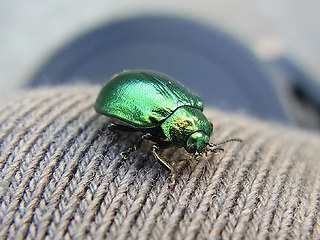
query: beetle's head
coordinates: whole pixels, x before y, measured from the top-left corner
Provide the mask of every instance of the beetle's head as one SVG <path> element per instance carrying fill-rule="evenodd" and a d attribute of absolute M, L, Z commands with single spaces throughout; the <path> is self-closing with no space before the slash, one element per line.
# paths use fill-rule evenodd
<path fill-rule="evenodd" d="M 205 132 L 197 131 L 199 132 L 195 132 L 190 135 L 186 143 L 186 144 L 185 148 L 187 152 L 192 153 L 201 153 L 205 147 L 209 144 L 209 136 L 204 133 Z"/>

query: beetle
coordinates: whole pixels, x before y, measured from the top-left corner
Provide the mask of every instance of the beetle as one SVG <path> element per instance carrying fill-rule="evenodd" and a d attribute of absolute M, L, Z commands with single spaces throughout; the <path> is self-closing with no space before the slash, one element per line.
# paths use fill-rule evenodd
<path fill-rule="evenodd" d="M 173 174 L 174 170 L 172 166 L 158 155 L 157 152 L 160 148 L 165 148 L 173 145 L 179 148 L 184 147 L 187 152 L 192 153 L 196 156 L 204 152 L 222 150 L 219 148 L 212 148 L 224 143 L 234 141 L 241 141 L 241 139 L 230 139 L 218 144 L 208 143 L 213 130 L 213 125 L 203 113 L 204 104 L 202 100 L 188 89 L 168 75 L 157 72 L 145 70 L 130 70 L 114 75 L 107 84 L 103 86 L 98 96 L 94 106 L 96 112 L 107 116 L 111 118 L 112 122 L 109 126 L 110 129 L 133 131 L 138 131 L 144 133 L 135 146 L 121 154 L 125 157 L 139 146 L 144 139 L 148 139 L 156 143 L 152 147 L 152 152 L 155 158 L 164 164 Z"/>

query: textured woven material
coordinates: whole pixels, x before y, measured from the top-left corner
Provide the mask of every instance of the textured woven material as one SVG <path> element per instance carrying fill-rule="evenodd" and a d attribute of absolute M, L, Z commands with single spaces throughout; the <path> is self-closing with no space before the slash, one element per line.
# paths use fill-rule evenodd
<path fill-rule="evenodd" d="M 71 87 L 48 90 L 38 90 L 26 93 L 8 106 L 2 106 L 0 117 L 0 156 L 1 178 L 0 238 L 21 239 L 25 238 L 36 239 L 104 239 L 230 239 L 262 239 L 269 238 L 296 239 L 320 239 L 320 173 L 320 137 L 315 134 L 279 126 L 272 123 L 263 123 L 243 116 L 228 114 L 213 110 L 205 112 L 215 124 L 215 132 L 212 140 L 218 142 L 231 137 L 242 137 L 245 143 L 229 143 L 224 146 L 226 152 L 202 157 L 200 161 L 186 160 L 189 156 L 183 149 L 171 148 L 160 153 L 163 158 L 181 160 L 174 165 L 178 172 L 175 185 L 170 185 L 170 172 L 154 159 L 150 153 L 151 142 L 145 142 L 139 150 L 133 153 L 125 161 L 119 154 L 133 144 L 140 135 L 135 133 L 123 133 L 111 134 L 107 128 L 107 118 L 96 114 L 92 107 L 99 89 L 95 87 Z"/>

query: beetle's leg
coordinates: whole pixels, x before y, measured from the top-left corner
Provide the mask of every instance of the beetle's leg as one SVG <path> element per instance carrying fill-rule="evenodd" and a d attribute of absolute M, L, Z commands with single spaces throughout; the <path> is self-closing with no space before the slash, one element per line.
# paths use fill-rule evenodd
<path fill-rule="evenodd" d="M 146 133 L 142 135 L 132 147 L 130 147 L 125 151 L 119 154 L 125 159 L 127 159 L 130 153 L 134 152 L 136 149 L 140 147 L 144 139 L 148 139 L 152 138 L 152 136 L 150 133 Z"/>
<path fill-rule="evenodd" d="M 197 159 L 197 157 L 203 155 L 201 154 L 205 154 L 206 158 L 208 156 L 208 152 L 211 152 L 215 154 L 217 153 L 224 152 L 224 149 L 219 147 L 215 147 L 217 148 L 207 148 L 201 153 L 197 156 L 194 157 Z"/>
<path fill-rule="evenodd" d="M 159 149 L 158 143 L 157 145 L 153 145 L 152 148 L 152 152 L 155 158 L 168 168 L 171 172 L 171 183 L 172 185 L 175 184 L 175 176 L 174 169 L 168 162 L 158 156 L 157 152 Z M 170 144 L 166 142 L 164 141 L 159 143 L 165 143 L 169 145 Z"/>
<path fill-rule="evenodd" d="M 174 171 L 174 169 L 168 162 L 161 158 L 159 156 L 157 153 L 157 152 L 159 149 L 160 148 L 156 145 L 153 145 L 152 148 L 152 152 L 155 158 L 161 162 L 163 164 L 172 172 Z"/>

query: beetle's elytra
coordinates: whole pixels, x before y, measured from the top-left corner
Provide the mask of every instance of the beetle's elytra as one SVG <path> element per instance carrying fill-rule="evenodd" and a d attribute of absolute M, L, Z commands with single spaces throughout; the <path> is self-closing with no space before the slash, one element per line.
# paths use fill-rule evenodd
<path fill-rule="evenodd" d="M 145 133 L 139 141 L 137 145 L 141 143 L 142 139 L 147 138 L 157 143 L 153 147 L 153 152 L 156 158 L 162 162 L 173 172 L 173 168 L 156 154 L 156 150 L 160 147 L 167 147 L 171 145 L 178 147 L 183 147 L 190 153 L 198 154 L 204 151 L 207 146 L 217 146 L 209 143 L 209 140 L 212 133 L 212 124 L 203 113 L 203 101 L 182 85 L 169 76 L 157 72 L 133 70 L 134 71 L 125 71 L 112 77 L 108 83 L 103 87 L 99 94 L 94 107 L 97 113 L 110 117 L 114 122 L 111 127 L 126 130 L 139 131 Z M 236 138 L 227 141 L 238 141 Z"/>

